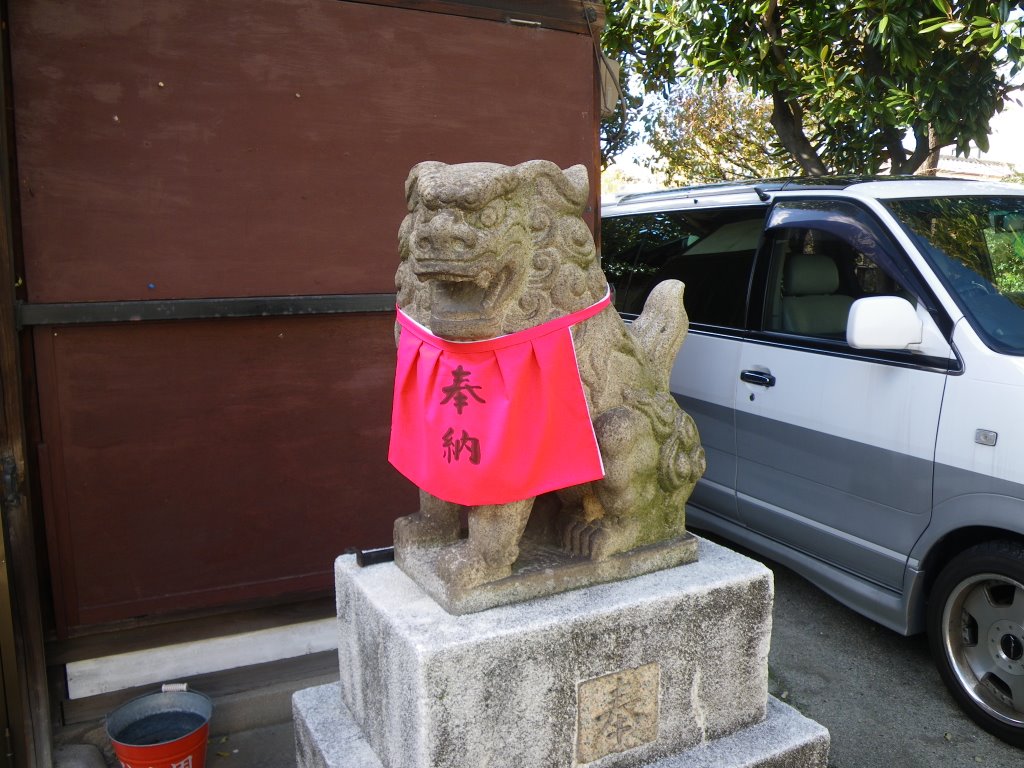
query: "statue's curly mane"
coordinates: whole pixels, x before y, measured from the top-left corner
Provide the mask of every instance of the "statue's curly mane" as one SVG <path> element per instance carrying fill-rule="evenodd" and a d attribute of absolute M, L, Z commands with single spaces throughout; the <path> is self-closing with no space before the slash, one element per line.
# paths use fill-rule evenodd
<path fill-rule="evenodd" d="M 606 291 L 606 282 L 599 265 L 591 233 L 580 215 L 587 203 L 588 183 L 586 168 L 575 166 L 564 171 L 549 161 L 537 160 L 511 167 L 486 165 L 490 172 L 486 185 L 466 191 L 464 177 L 451 169 L 464 167 L 431 162 L 421 163 L 412 170 L 406 185 L 408 213 L 399 230 L 399 250 L 401 262 L 396 277 L 398 305 L 422 322 L 429 313 L 430 292 L 415 271 L 416 247 L 412 241 L 417 225 L 425 216 L 447 208 L 472 211 L 488 201 L 502 197 L 508 204 L 509 219 L 515 218 L 524 255 L 525 278 L 505 308 L 501 324 L 503 333 L 513 332 L 580 309 L 601 298 Z"/>

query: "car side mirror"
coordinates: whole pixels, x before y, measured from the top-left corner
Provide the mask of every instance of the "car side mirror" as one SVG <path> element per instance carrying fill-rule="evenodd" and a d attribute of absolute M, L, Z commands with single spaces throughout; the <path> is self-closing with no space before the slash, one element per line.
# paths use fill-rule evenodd
<path fill-rule="evenodd" d="M 896 296 L 874 296 L 860 299 L 854 302 L 850 309 L 847 325 L 847 342 L 852 348 L 875 350 L 905 350 L 922 343 L 924 332 L 923 324 L 914 307 L 906 299 Z"/>

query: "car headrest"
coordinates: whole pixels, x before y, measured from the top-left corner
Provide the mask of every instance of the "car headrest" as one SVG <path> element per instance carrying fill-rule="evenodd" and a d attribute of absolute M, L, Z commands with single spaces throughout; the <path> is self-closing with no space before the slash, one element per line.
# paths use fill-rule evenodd
<path fill-rule="evenodd" d="M 794 254 L 787 258 L 784 268 L 782 293 L 787 296 L 827 295 L 835 293 L 839 287 L 839 274 L 835 263 L 830 257 L 820 254 Z"/>

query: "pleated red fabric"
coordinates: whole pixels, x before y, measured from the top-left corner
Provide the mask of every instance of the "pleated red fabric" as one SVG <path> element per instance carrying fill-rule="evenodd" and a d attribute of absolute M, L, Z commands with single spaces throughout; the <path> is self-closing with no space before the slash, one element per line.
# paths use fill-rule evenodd
<path fill-rule="evenodd" d="M 589 307 L 523 331 L 483 341 L 455 342 L 439 338 L 399 309 L 397 316 L 401 326 L 394 394 L 389 461 L 412 482 L 436 497 L 462 505 L 502 504 L 536 496 L 542 493 L 602 478 L 604 470 L 578 367 L 570 328 L 610 306 L 610 296 Z"/>

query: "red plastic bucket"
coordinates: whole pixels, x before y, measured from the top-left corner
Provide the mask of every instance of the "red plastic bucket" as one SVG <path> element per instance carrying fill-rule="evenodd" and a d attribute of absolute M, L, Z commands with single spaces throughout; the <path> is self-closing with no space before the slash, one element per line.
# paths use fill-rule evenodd
<path fill-rule="evenodd" d="M 106 730 L 122 768 L 204 768 L 207 748 L 212 702 L 206 695 L 190 690 L 184 686 L 164 686 L 160 692 L 139 697 L 121 706 L 107 717 Z"/>

